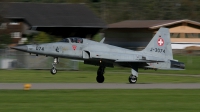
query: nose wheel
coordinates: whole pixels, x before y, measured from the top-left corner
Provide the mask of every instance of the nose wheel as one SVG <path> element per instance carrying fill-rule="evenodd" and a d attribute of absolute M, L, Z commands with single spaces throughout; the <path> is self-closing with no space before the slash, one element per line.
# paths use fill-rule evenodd
<path fill-rule="evenodd" d="M 53 67 L 50 71 L 52 75 L 55 75 L 57 72 L 56 66 L 54 65 L 58 64 L 59 60 L 58 62 L 58 58 L 54 58 L 54 60 L 52 64 Z"/>
<path fill-rule="evenodd" d="M 50 71 L 52 75 L 55 75 L 57 72 L 56 68 L 53 67 Z"/>

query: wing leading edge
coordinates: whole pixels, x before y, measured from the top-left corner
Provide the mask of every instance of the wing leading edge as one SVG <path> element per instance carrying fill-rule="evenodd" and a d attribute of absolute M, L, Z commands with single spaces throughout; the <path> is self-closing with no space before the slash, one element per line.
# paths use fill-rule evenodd
<path fill-rule="evenodd" d="M 135 63 L 140 62 L 153 63 L 161 62 L 165 62 L 162 60 L 117 60 L 114 62 L 118 63 L 123 62 L 121 63 L 126 62 L 137 62 Z"/>

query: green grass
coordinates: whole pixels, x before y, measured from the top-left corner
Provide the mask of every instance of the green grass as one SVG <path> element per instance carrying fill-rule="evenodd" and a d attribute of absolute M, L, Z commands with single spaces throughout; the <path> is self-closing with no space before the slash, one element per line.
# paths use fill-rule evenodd
<path fill-rule="evenodd" d="M 0 112 L 59 112 L 103 112 L 145 112 L 159 112 L 163 111 L 164 112 L 168 111 L 173 112 L 198 112 L 200 109 L 200 90 L 160 90 L 154 89 L 152 90 L 32 90 L 28 91 L 18 90 L 1 90 L 0 96 L 1 102 L 0 107 Z"/>
<path fill-rule="evenodd" d="M 9 82 L 13 83 L 17 82 L 24 83 L 50 83 L 92 83 L 96 82 L 96 71 L 57 71 L 59 72 L 55 75 L 51 75 L 50 71 L 48 70 L 0 70 L 0 83 L 9 83 Z M 195 77 L 188 75 L 184 76 L 159 74 L 142 74 L 142 72 L 139 76 L 138 81 L 138 83 L 200 83 L 200 77 Z M 118 71 L 117 72 L 113 71 L 109 71 L 105 73 L 105 83 L 128 83 L 128 78 L 130 74 L 130 72 Z"/>

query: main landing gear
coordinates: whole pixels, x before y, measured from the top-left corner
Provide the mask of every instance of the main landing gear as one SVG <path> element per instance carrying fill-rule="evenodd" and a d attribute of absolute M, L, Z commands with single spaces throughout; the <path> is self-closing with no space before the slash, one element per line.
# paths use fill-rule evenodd
<path fill-rule="evenodd" d="M 97 74 L 96 81 L 99 83 L 103 83 L 105 79 L 103 73 L 104 75 L 105 70 L 104 72 L 105 68 L 105 66 L 99 66 L 98 71 L 97 69 Z M 137 82 L 138 72 L 138 68 L 137 67 L 133 67 L 131 71 L 131 74 L 128 79 L 131 84 L 133 84 Z"/>
<path fill-rule="evenodd" d="M 50 71 L 52 75 L 55 75 L 57 73 L 56 66 L 55 65 L 59 63 L 59 61 L 57 57 L 55 57 L 53 62 L 52 65 L 53 67 Z"/>
<path fill-rule="evenodd" d="M 99 83 L 103 83 L 105 78 L 104 78 L 103 74 L 104 74 L 105 67 L 104 66 L 100 66 L 98 70 L 97 69 L 97 74 L 96 81 Z"/>
<path fill-rule="evenodd" d="M 137 82 L 138 72 L 138 68 L 132 68 L 131 73 L 131 74 L 128 79 L 130 83 L 134 84 L 135 83 Z"/>

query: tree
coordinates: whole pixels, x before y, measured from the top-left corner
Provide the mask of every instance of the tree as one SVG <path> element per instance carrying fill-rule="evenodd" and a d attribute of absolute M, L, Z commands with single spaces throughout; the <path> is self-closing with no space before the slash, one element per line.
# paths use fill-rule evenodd
<path fill-rule="evenodd" d="M 28 43 L 46 43 L 53 42 L 61 40 L 61 38 L 59 37 L 55 37 L 57 36 L 50 35 L 44 32 L 40 32 L 38 33 L 34 33 L 27 36 L 28 40 Z"/>
<path fill-rule="evenodd" d="M 12 43 L 12 39 L 11 39 L 10 35 L 6 34 L 2 34 L 4 35 L 0 35 L 0 48 L 3 49 L 1 48 L 6 48 L 8 44 L 11 44 Z"/>
<path fill-rule="evenodd" d="M 51 38 L 50 40 L 49 35 L 44 32 L 40 32 L 39 34 L 35 35 L 33 40 L 35 41 L 33 42 L 40 43 L 46 43 L 51 42 Z"/>

